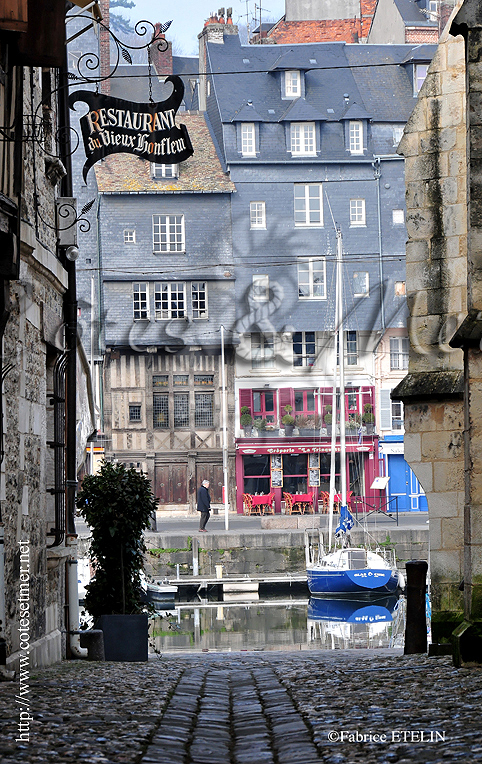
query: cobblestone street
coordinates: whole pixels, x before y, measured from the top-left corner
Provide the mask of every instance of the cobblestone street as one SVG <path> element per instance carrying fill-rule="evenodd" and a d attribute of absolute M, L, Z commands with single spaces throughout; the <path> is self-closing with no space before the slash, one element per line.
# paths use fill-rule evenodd
<path fill-rule="evenodd" d="M 479 668 L 455 670 L 450 658 L 404 657 L 399 651 L 369 650 L 297 653 L 293 652 L 171 654 L 152 659 L 146 664 L 69 662 L 32 672 L 30 684 L 30 742 L 16 743 L 20 707 L 16 703 L 17 683 L 7 682 L 0 684 L 1 736 L 1 762 L 75 762 L 172 764 L 302 764 L 350 762 L 413 762 L 482 761 L 479 718 L 482 695 L 482 672 Z"/>

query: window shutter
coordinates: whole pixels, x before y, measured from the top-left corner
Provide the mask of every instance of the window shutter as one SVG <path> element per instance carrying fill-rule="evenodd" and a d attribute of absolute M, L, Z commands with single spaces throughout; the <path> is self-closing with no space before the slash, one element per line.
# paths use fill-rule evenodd
<path fill-rule="evenodd" d="M 279 415 L 281 419 L 286 413 L 283 408 L 287 405 L 291 405 L 294 409 L 294 392 L 292 388 L 282 388 L 278 390 L 279 394 Z"/>
<path fill-rule="evenodd" d="M 380 424 L 380 428 L 383 430 L 391 429 L 391 397 L 390 399 L 391 390 L 387 389 L 382 389 L 380 392 L 381 413 Z"/>
<path fill-rule="evenodd" d="M 253 408 L 252 389 L 239 389 L 239 400 L 240 410 L 244 406 L 249 407 L 251 415 L 253 414 Z"/>

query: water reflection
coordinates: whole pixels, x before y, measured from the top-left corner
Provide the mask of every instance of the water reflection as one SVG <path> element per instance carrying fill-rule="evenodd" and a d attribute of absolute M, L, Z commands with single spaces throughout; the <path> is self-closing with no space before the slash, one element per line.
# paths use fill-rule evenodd
<path fill-rule="evenodd" d="M 405 599 L 393 596 L 372 600 L 351 600 L 343 599 L 311 598 L 308 606 L 307 623 L 310 643 L 322 649 L 371 648 L 403 647 L 405 623 Z"/>
<path fill-rule="evenodd" d="M 241 594 L 242 601 L 224 600 L 220 602 L 203 601 L 179 604 L 171 610 L 160 611 L 151 624 L 153 642 L 157 651 L 164 652 L 172 650 L 213 650 L 225 652 L 247 650 L 292 650 L 403 647 L 405 615 L 405 599 L 392 596 L 373 601 L 358 601 L 315 598 L 293 598 L 256 600 L 245 594 Z"/>

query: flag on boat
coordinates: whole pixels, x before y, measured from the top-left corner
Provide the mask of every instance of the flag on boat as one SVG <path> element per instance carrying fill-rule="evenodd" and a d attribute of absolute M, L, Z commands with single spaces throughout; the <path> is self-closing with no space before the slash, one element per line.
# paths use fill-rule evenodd
<path fill-rule="evenodd" d="M 340 517 L 339 522 L 335 530 L 335 533 L 342 532 L 347 532 L 353 527 L 354 523 L 354 518 L 348 510 L 346 506 L 341 506 L 340 511 Z"/>

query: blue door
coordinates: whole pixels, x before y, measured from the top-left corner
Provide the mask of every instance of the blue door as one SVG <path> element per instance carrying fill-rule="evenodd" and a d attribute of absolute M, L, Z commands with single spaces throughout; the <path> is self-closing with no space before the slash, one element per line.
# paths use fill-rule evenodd
<path fill-rule="evenodd" d="M 388 474 L 390 478 L 388 485 L 389 498 L 390 502 L 387 511 L 395 511 L 398 501 L 398 511 L 410 511 L 409 493 L 410 489 L 410 477 L 409 475 L 410 469 L 404 458 L 403 454 L 388 454 Z"/>

